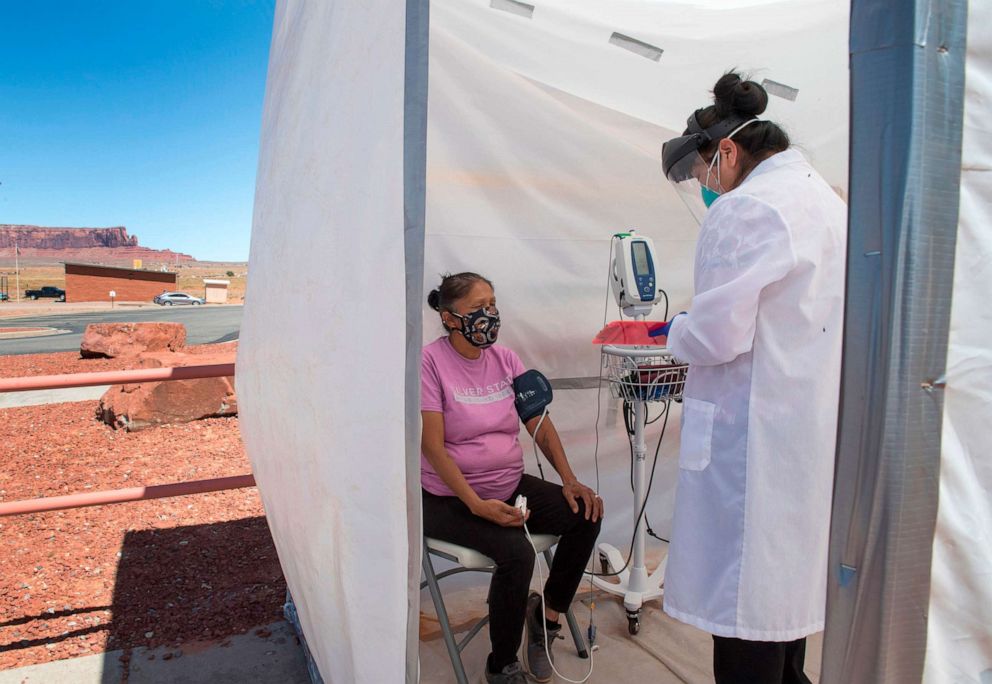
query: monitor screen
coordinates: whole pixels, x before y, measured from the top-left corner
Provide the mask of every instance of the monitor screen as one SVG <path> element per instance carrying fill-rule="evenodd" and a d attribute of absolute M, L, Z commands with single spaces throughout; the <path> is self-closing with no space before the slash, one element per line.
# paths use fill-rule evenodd
<path fill-rule="evenodd" d="M 634 264 L 635 275 L 646 275 L 650 272 L 648 252 L 646 243 L 642 241 L 635 241 L 632 245 Z"/>

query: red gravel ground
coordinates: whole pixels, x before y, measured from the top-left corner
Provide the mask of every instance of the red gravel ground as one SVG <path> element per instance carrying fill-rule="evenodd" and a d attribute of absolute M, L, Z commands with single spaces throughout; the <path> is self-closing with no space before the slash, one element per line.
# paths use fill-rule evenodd
<path fill-rule="evenodd" d="M 241 490 L 4 518 L 0 518 L 0 669 L 138 646 L 173 645 L 224 638 L 279 619 L 286 588 L 255 488 Z M 239 438 L 237 418 L 207 420 L 131 433 L 116 431 L 94 420 L 96 401 L 0 410 L 0 502 L 21 499 L 247 473 L 251 470 Z M 129 366 L 122 360 L 83 360 L 68 354 L 0 357 L 0 377 L 121 369 Z M 220 351 L 229 345 L 212 345 L 190 351 Z"/>

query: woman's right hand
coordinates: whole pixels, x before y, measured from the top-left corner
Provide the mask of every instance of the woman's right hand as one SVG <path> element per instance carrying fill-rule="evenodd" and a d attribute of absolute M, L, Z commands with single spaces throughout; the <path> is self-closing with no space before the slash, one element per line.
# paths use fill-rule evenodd
<path fill-rule="evenodd" d="M 530 513 L 528 511 L 526 517 L 522 516 L 520 510 L 497 499 L 483 500 L 476 506 L 472 512 L 476 515 L 504 527 L 522 527 Z"/>

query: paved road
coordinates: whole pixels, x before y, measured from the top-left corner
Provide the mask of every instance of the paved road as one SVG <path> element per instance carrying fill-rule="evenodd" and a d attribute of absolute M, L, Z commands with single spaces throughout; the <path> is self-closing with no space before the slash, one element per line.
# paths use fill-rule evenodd
<path fill-rule="evenodd" d="M 243 306 L 229 306 L 166 307 L 85 313 L 75 313 L 2 319 L 0 326 L 51 327 L 71 331 L 65 334 L 43 337 L 0 340 L 0 355 L 31 354 L 78 350 L 85 327 L 90 323 L 105 322 L 178 322 L 187 326 L 187 344 L 200 344 L 224 342 L 238 339 Z"/>

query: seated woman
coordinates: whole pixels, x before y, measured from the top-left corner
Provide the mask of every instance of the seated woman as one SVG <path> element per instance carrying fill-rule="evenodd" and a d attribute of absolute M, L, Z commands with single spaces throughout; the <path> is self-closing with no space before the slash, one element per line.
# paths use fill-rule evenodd
<path fill-rule="evenodd" d="M 486 682 L 504 684 L 523 684 L 526 680 L 517 658 L 523 629 L 528 628 L 525 661 L 532 677 L 541 683 L 552 680 L 552 670 L 547 654 L 559 631 L 559 614 L 568 611 L 599 533 L 603 500 L 576 479 L 550 417 L 546 417 L 535 440 L 560 476 L 562 487 L 523 473 L 523 452 L 518 439 L 519 425 L 514 402 L 513 379 L 526 371 L 518 356 L 509 349 L 495 344 L 500 324 L 492 283 L 476 273 L 445 275 L 439 288 L 429 293 L 428 304 L 439 313 L 447 334 L 424 347 L 422 361 L 422 451 L 423 523 L 426 536 L 475 549 L 495 560 L 497 566 L 491 582 L 489 608 L 492 651 L 487 660 Z M 544 591 L 545 609 L 537 593 L 528 594 L 536 555 L 522 528 L 525 519 L 512 504 L 519 494 L 527 498 L 529 512 L 526 525 L 532 534 L 553 534 L 561 537 Z M 540 417 L 527 421 L 526 429 L 533 435 Z M 547 627 L 547 652 L 544 623 Z"/>

